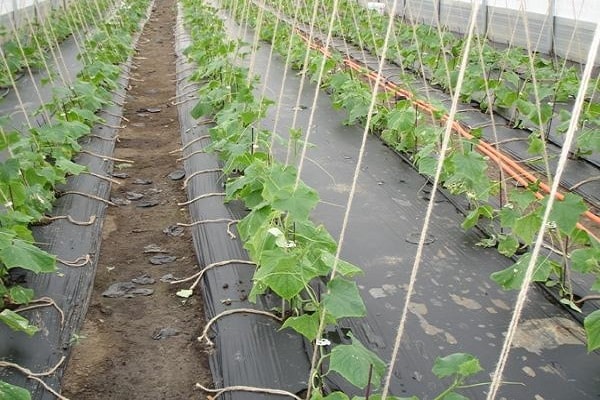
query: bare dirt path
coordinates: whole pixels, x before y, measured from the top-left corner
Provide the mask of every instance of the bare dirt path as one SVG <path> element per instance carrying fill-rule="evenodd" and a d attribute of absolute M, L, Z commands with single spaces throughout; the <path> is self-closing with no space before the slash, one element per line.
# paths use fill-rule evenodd
<path fill-rule="evenodd" d="M 194 387 L 196 382 L 207 384 L 211 381 L 207 358 L 195 339 L 203 324 L 203 308 L 199 295 L 184 301 L 175 295 L 177 289 L 160 280 L 168 274 L 177 277 L 190 276 L 196 263 L 190 233 L 186 231 L 163 233 L 166 228 L 189 220 L 187 209 L 177 206 L 186 199 L 179 180 L 172 180 L 169 174 L 181 167 L 169 152 L 181 146 L 176 107 L 169 107 L 170 98 L 175 95 L 173 34 L 176 12 L 176 0 L 158 0 L 139 42 L 132 76 L 143 81 L 132 81 L 124 112 L 129 121 L 121 132 L 114 157 L 135 161 L 130 165 L 116 162 L 115 174 L 121 176 L 122 185 L 113 185 L 111 199 L 121 205 L 109 209 L 104 224 L 102 245 L 90 308 L 68 365 L 63 382 L 63 395 L 73 399 L 187 399 L 204 397 Z M 115 283 L 122 283 L 120 290 L 128 293 L 124 297 L 107 297 L 103 294 Z M 166 262 L 155 266 L 152 262 Z"/>

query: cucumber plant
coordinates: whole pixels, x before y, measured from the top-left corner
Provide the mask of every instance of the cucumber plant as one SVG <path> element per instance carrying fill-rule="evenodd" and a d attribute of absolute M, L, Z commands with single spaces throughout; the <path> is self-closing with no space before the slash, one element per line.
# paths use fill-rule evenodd
<path fill-rule="evenodd" d="M 444 159 L 442 183 L 453 194 L 464 194 L 468 199 L 472 208 L 462 225 L 465 229 L 473 228 L 479 221 L 489 220 L 490 238 L 482 240 L 482 245 L 496 246 L 501 254 L 517 259 L 512 266 L 491 276 L 506 290 L 520 287 L 529 255 L 518 255 L 532 244 L 539 229 L 545 201 L 536 184 L 512 192 L 507 205 L 500 201 L 500 207 L 493 206 L 489 197 L 501 194 L 503 182 L 491 179 L 487 171 L 487 160 L 474 150 L 479 140 L 476 136 L 473 140 L 453 139 L 449 150 Z M 597 255 L 598 241 L 576 224 L 587 208 L 580 196 L 569 194 L 554 206 L 552 227 L 545 227 L 544 234 L 557 248 L 551 247 L 551 255 L 538 262 L 535 280 L 557 288 L 562 303 L 580 312 L 582 299 L 573 293 L 572 271 L 590 275 L 595 282 L 588 288 L 592 293 L 600 291 L 600 271 Z M 432 176 L 439 154 L 442 129 L 436 126 L 441 115 L 424 116 L 411 106 L 411 102 L 402 100 L 390 108 L 386 99 L 380 99 L 371 128 L 379 132 L 383 140 L 398 150 L 407 152 L 421 173 Z M 487 45 L 482 52 L 491 58 L 490 63 L 499 63 L 502 68 L 496 81 L 498 107 L 513 108 L 516 114 L 515 121 L 528 121 L 539 127 L 549 125 L 555 110 L 546 104 L 539 109 L 523 94 L 532 92 L 532 77 L 519 66 L 528 63 L 528 56 L 519 49 L 507 49 L 502 55 Z M 370 85 L 344 70 L 339 61 L 337 67 L 329 65 L 322 84 L 330 90 L 336 107 L 345 107 L 348 112 L 347 124 L 360 123 L 365 117 L 365 95 L 371 91 Z M 590 99 L 580 123 L 582 130 L 578 140 L 586 146 L 583 151 L 588 152 L 599 146 L 597 135 L 592 135 L 599 118 L 595 104 Z M 584 322 L 590 351 L 600 348 L 600 312 L 596 311 L 587 316 Z M 559 79 L 559 73 L 551 70 L 550 62 L 536 57 L 535 65 L 538 84 Z M 429 28 L 418 27 L 414 29 L 430 39 L 419 41 L 421 53 L 430 53 L 439 47 L 434 44 Z M 555 82 L 552 87 L 540 86 L 536 89 L 544 101 L 551 96 L 562 100 L 567 94 L 555 90 L 558 86 Z M 545 131 L 537 131 L 530 136 L 530 152 L 536 153 L 542 152 L 540 141 L 544 139 Z M 383 17 L 362 9 L 358 14 L 362 14 L 369 27 L 382 25 Z M 312 65 L 323 56 L 317 51 L 311 49 L 311 57 L 306 69 L 310 74 Z M 569 79 L 563 87 L 575 88 L 578 81 L 572 70 L 568 70 Z M 359 25 L 350 22 L 341 10 L 342 23 L 334 26 L 355 27 L 358 31 Z M 262 26 L 272 26 L 277 17 L 271 11 Z M 302 60 L 292 53 L 291 64 L 303 70 Z M 562 111 L 563 122 L 559 131 L 568 123 L 569 113 Z M 529 203 L 518 205 L 513 199 L 533 198 Z M 477 85 L 472 93 L 466 95 L 469 100 L 475 91 L 481 92 L 485 89 Z M 586 300 L 595 300 L 599 295 L 591 294 L 582 296 Z M 458 51 L 449 44 L 445 44 L 444 51 Z M 275 49 L 285 48 L 273 37 Z M 324 24 L 329 20 L 325 12 L 319 23 Z M 307 48 L 305 43 L 293 43 L 293 47 Z M 227 0 L 224 6 L 232 8 L 235 2 Z M 368 39 L 363 26 L 361 40 Z M 310 10 L 313 2 L 307 2 L 306 7 Z M 474 74 L 480 74 L 482 69 L 474 69 Z M 444 36 L 445 40 L 452 42 L 451 36 Z M 381 22 L 373 23 L 378 17 Z M 293 11 L 288 4 L 288 12 Z"/>
<path fill-rule="evenodd" d="M 192 44 L 186 50 L 187 55 L 198 67 L 191 77 L 200 83 L 199 100 L 192 111 L 193 118 L 210 118 L 215 124 L 209 130 L 212 141 L 205 149 L 218 155 L 224 164 L 223 171 L 230 176 L 226 184 L 226 201 L 242 200 L 249 212 L 238 224 L 238 232 L 251 259 L 257 265 L 249 298 L 252 302 L 268 291 L 277 294 L 287 306 L 282 327 L 292 329 L 318 347 L 320 356 L 310 380 L 312 399 L 350 399 L 344 392 L 326 393 L 322 383 L 328 374 L 337 373 L 372 399 L 382 397 L 376 393 L 387 367 L 379 357 L 350 335 L 348 344 L 335 345 L 329 352 L 319 325 L 331 328 L 341 319 L 365 316 L 366 309 L 353 278 L 363 271 L 346 261 L 336 259 L 337 243 L 322 225 L 316 225 L 309 216 L 319 199 L 317 192 L 301 181 L 294 166 L 282 164 L 271 156 L 271 131 L 255 129 L 255 124 L 263 117 L 270 102 L 256 100 L 253 94 L 255 81 L 248 78 L 246 69 L 234 65 L 235 46 L 225 37 L 223 24 L 212 7 L 192 0 L 183 0 L 184 20 L 192 38 Z M 436 399 L 459 397 L 458 391 L 469 386 L 465 380 L 481 371 L 478 360 L 470 355 L 460 353 L 437 359 L 432 372 L 441 378 L 452 377 L 453 381 Z M 310 65 L 303 66 L 305 44 L 296 40 L 298 50 L 291 49 L 291 64 L 308 68 L 316 63 L 313 58 Z M 348 102 L 361 111 L 362 100 L 340 98 L 340 106 Z M 364 118 L 365 110 L 350 114 L 348 124 Z M 274 39 L 279 37 L 273 25 L 269 25 L 269 35 Z M 341 82 L 348 82 L 343 76 L 338 75 Z M 276 47 L 284 49 L 285 45 L 278 43 Z M 266 19 L 274 22 L 271 16 L 265 15 Z M 294 34 L 289 30 L 281 36 Z M 358 400 L 366 397 L 353 396 Z"/>
<path fill-rule="evenodd" d="M 95 113 L 110 102 L 120 74 L 120 65 L 133 53 L 132 37 L 147 9 L 150 0 L 127 0 L 127 4 L 116 11 L 112 17 L 97 26 L 98 32 L 110 32 L 114 35 L 102 35 L 102 46 L 92 39 L 86 43 L 85 51 L 94 52 L 93 62 L 84 62 L 84 67 L 70 87 L 56 87 L 53 99 L 43 106 L 54 113 L 55 118 L 44 125 L 22 131 L 9 127 L 7 118 L 0 119 L 0 149 L 6 153 L 6 159 L 0 163 L 0 199 L 2 206 L 0 217 L 0 321 L 12 329 L 33 336 L 39 329 L 18 313 L 19 306 L 28 304 L 35 298 L 32 290 L 10 281 L 10 271 L 18 267 L 34 273 L 52 273 L 56 271 L 56 258 L 37 247 L 30 229 L 31 225 L 40 221 L 51 208 L 55 197 L 55 185 L 65 182 L 67 176 L 82 173 L 86 168 L 73 162 L 72 159 L 81 148 L 77 140 L 90 133 L 91 127 L 101 120 Z M 26 390 L 0 380 L 0 397 L 10 400 L 31 398 Z M 102 0 L 104 10 L 110 2 Z M 62 36 L 69 35 L 66 31 L 60 30 Z M 88 22 L 96 20 L 91 14 Z"/>

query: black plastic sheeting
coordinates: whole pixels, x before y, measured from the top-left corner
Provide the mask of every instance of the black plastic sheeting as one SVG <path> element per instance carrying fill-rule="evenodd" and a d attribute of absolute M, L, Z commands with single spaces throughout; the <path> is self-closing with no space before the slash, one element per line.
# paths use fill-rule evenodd
<path fill-rule="evenodd" d="M 436 357 L 456 352 L 468 352 L 478 356 L 486 373 L 479 374 L 479 381 L 488 381 L 496 363 L 511 316 L 516 293 L 502 291 L 488 276 L 513 264 L 493 250 L 476 246 L 481 237 L 476 231 L 463 232 L 459 227 L 463 217 L 452 203 L 440 192 L 431 224 L 429 243 L 425 249 L 398 361 L 395 366 L 391 393 L 400 396 L 416 395 L 422 398 L 432 398 L 448 386 L 430 372 Z M 357 280 L 368 309 L 366 318 L 347 320 L 341 324 L 365 345 L 389 361 L 418 239 L 429 195 L 426 180 L 375 137 L 369 136 L 349 223 L 342 249 L 342 258 L 362 267 L 366 274 Z M 500 398 L 591 399 L 600 397 L 600 377 L 597 373 L 600 358 L 598 352 L 587 354 L 583 329 L 563 307 L 548 300 L 544 291 L 533 285 L 504 376 L 505 381 L 520 382 L 524 385 L 502 385 Z M 301 354 L 301 341 L 289 332 L 275 332 L 274 323 L 255 316 L 228 316 L 219 321 L 214 332 L 215 347 L 211 362 L 217 386 L 247 385 L 283 388 L 294 392 L 306 382 L 306 354 Z M 335 238 L 339 236 L 345 206 L 357 160 L 363 128 L 342 126 L 345 114 L 332 109 L 330 99 L 322 92 L 316 107 L 309 148 L 302 178 L 319 192 L 322 200 L 313 214 L 315 221 L 324 223 Z M 253 269 L 242 265 L 214 270 L 204 280 L 204 294 L 209 316 L 229 307 L 248 306 L 246 302 L 238 303 L 233 291 L 248 290 Z M 194 241 L 202 264 L 245 255 L 239 242 L 228 240 L 223 227 L 205 225 L 194 230 Z M 283 137 L 290 126 L 299 86 L 299 77 L 288 73 L 278 125 Z M 197 201 L 190 207 L 194 220 L 238 216 L 237 212 L 222 204 L 218 197 Z M 223 190 L 220 174 L 194 177 L 189 190 L 190 198 L 205 193 Z M 284 71 L 282 59 L 277 56 L 272 61 L 266 95 L 276 101 Z M 184 143 L 206 132 L 206 127 L 198 128 L 189 116 L 193 101 L 180 108 Z M 297 127 L 306 130 L 315 87 L 306 83 L 300 103 L 307 108 L 300 112 Z M 188 174 L 218 165 L 212 155 L 198 154 L 185 165 Z M 255 54 L 258 74 L 265 72 L 270 50 L 264 45 Z M 484 399 L 486 385 L 462 392 L 470 398 Z M 333 375 L 329 382 L 352 393 L 361 394 Z M 273 108 L 262 124 L 272 129 L 275 112 Z M 232 306 L 224 307 L 221 301 L 225 298 L 236 299 Z M 228 20 L 230 35 L 237 37 L 236 26 Z M 180 70 L 187 68 L 181 57 L 182 40 L 179 44 Z M 280 343 L 278 335 L 289 335 L 290 343 Z M 229 398 L 249 399 L 250 395 L 243 393 Z M 244 41 L 252 42 L 250 31 Z M 190 147 L 189 153 L 203 146 Z"/>
<path fill-rule="evenodd" d="M 233 314 L 220 319 L 213 325 L 215 349 L 211 354 L 210 363 L 215 383 L 219 386 L 244 385 L 283 389 L 296 394 L 306 388 L 309 366 L 302 339 L 288 331 L 279 331 L 280 324 L 268 317 L 252 314 Z M 242 264 L 230 264 L 207 271 L 204 277 L 202 288 L 207 320 L 224 311 L 239 308 L 251 308 L 268 310 L 277 305 L 277 299 L 265 297 L 257 304 L 248 303 L 247 296 L 252 287 L 253 266 Z M 228 236 L 226 223 L 196 225 L 192 232 L 196 254 L 201 268 L 212 263 L 233 259 L 249 259 L 239 240 L 233 240 Z M 199 200 L 193 203 L 189 207 L 192 222 L 219 218 L 240 219 L 245 211 L 238 204 L 224 205 L 222 195 Z M 187 79 L 193 72 L 193 66 L 186 62 L 183 51 L 190 41 L 184 31 L 179 17 L 176 46 L 178 79 L 177 95 L 190 94 L 191 87 Z M 204 194 L 224 192 L 223 177 L 221 172 L 211 172 L 192 177 L 188 185 L 188 197 L 192 199 Z M 199 137 L 207 134 L 209 126 L 199 125 L 189 115 L 196 102 L 190 101 L 178 106 L 183 146 Z M 220 167 L 217 157 L 211 154 L 196 154 L 186 160 L 184 166 L 188 177 L 196 172 Z M 275 399 L 279 396 L 235 392 L 222 395 L 227 399 Z M 210 142 L 204 140 L 195 142 L 184 151 L 184 156 L 201 149 Z M 187 100 L 182 97 L 179 101 Z"/>
<path fill-rule="evenodd" d="M 545 168 L 543 162 L 528 152 L 529 144 L 527 138 L 533 132 L 528 129 L 513 129 L 508 118 L 510 114 L 509 110 L 495 110 L 494 125 L 489 114 L 482 112 L 477 105 L 460 104 L 456 118 L 465 126 L 472 128 L 481 128 L 482 138 L 489 143 L 498 143 L 498 148 L 538 172 L 545 173 Z M 563 187 L 570 188 L 590 178 L 597 176 L 600 165 L 596 155 L 592 155 L 570 160 L 566 167 L 560 182 Z M 417 94 L 419 98 L 427 99 L 433 104 L 442 104 L 449 110 L 452 100 L 451 96 L 441 89 L 433 87 L 421 78 L 416 78 L 414 85 L 419 88 Z M 555 171 L 561 149 L 563 138 L 556 130 L 558 123 L 554 120 L 546 147 L 549 156 L 548 160 L 551 171 Z M 379 62 L 376 58 L 340 40 L 333 40 L 333 47 L 345 54 L 350 47 L 350 55 L 360 61 L 365 63 L 371 70 L 377 71 Z M 573 191 L 581 196 L 595 207 L 600 209 L 600 180 L 592 180 L 580 185 Z M 399 66 L 386 64 L 384 75 L 402 86 L 402 82 L 396 78 L 405 75 Z M 561 107 L 571 111 L 571 107 L 561 104 L 556 107 Z"/>
<path fill-rule="evenodd" d="M 62 325 L 59 313 L 51 306 L 22 313 L 41 329 L 32 337 L 12 331 L 2 324 L 0 328 L 0 359 L 13 362 L 36 372 L 45 371 L 56 365 L 63 356 L 69 357 L 72 337 L 78 332 L 84 320 L 90 299 L 100 246 L 103 220 L 107 205 L 100 201 L 74 194 L 68 194 L 57 199 L 53 209 L 53 216 L 68 215 L 77 221 L 88 221 L 95 215 L 95 222 L 88 226 L 79 226 L 62 219 L 45 226 L 34 227 L 34 235 L 41 247 L 65 261 L 71 261 L 89 255 L 91 261 L 82 267 L 70 267 L 57 262 L 57 273 L 41 274 L 24 273 L 21 278 L 25 280 L 25 286 L 33 289 L 37 298 L 50 296 L 64 312 L 65 319 Z M 79 176 L 69 177 L 66 184 L 58 189 L 62 191 L 77 191 L 108 199 L 111 185 L 105 180 L 84 173 Z M 98 126 L 90 133 L 106 139 L 90 137 L 82 139 L 82 148 L 94 153 L 110 156 L 113 152 L 117 133 L 116 129 Z M 54 395 L 45 390 L 40 384 L 32 380 L 27 380 L 25 376 L 13 369 L 1 369 L 0 379 L 27 388 L 32 394 L 32 399 L 41 400 L 55 399 Z M 119 82 L 119 88 L 114 97 L 115 103 L 97 114 L 109 125 L 117 126 L 121 123 L 122 107 L 118 105 L 125 95 L 130 64 L 126 63 L 123 68 L 123 76 Z M 89 171 L 102 176 L 110 176 L 113 166 L 112 161 L 82 153 L 75 159 L 79 164 L 87 166 Z M 68 58 L 71 76 L 75 76 L 80 65 L 75 60 L 76 50 L 70 40 L 62 45 L 63 55 Z M 28 94 L 28 103 L 32 110 L 39 106 L 39 100 L 32 95 L 33 86 L 24 79 L 19 85 L 21 95 Z M 66 365 L 66 360 L 55 373 L 42 379 L 51 387 L 60 392 L 60 381 Z M 2 105 L 6 110 L 17 106 L 7 97 Z M 36 80 L 42 79 L 44 74 L 36 75 Z M 50 91 L 44 88 L 44 94 L 49 95 Z"/>

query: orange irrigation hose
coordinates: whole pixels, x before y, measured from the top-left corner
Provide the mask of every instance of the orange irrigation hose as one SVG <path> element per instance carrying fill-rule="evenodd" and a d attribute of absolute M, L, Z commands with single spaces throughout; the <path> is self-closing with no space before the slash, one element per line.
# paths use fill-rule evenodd
<path fill-rule="evenodd" d="M 514 180 L 525 186 L 531 183 L 538 183 L 540 189 L 547 194 L 550 193 L 550 187 L 545 183 L 540 181 L 530 172 L 524 168 L 513 158 L 495 148 L 490 144 L 479 138 L 476 147 L 477 150 L 488 157 L 493 161 Z M 411 101 L 419 110 L 427 112 L 431 114 L 437 114 L 440 112 L 434 106 L 422 100 L 416 99 L 413 93 L 405 89 L 400 88 L 397 84 L 389 81 L 384 77 L 378 77 L 377 72 L 371 70 L 350 58 L 346 58 L 343 62 L 347 66 L 353 70 L 362 73 L 371 81 L 378 81 L 380 86 L 385 90 L 390 92 L 396 96 L 401 96 Z M 468 129 L 457 121 L 453 121 L 452 125 L 452 129 L 463 137 L 469 139 L 475 139 Z M 331 57 L 331 52 L 323 48 L 318 42 L 314 41 L 308 45 L 311 48 L 319 51 L 327 57 Z M 589 210 L 587 210 L 582 214 L 595 223 L 600 225 L 600 217 Z M 578 222 L 577 228 L 583 230 L 593 237 L 598 241 L 598 237 L 587 228 Z M 302 31 L 296 30 L 303 40 L 308 42 L 308 39 Z M 441 122 L 447 122 L 448 116 L 446 113 L 439 118 Z M 564 200 L 564 194 L 558 192 L 555 197 L 560 200 Z M 544 196 L 538 192 L 534 192 L 536 198 L 543 199 Z"/>

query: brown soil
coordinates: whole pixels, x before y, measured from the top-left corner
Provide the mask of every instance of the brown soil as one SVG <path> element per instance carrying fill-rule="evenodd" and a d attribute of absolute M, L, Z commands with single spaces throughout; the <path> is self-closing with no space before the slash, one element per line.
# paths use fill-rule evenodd
<path fill-rule="evenodd" d="M 90 308 L 67 368 L 63 382 L 63 395 L 72 399 L 187 399 L 204 397 L 194 386 L 197 381 L 205 385 L 211 381 L 207 357 L 196 338 L 203 325 L 203 308 L 200 297 L 195 296 L 185 301 L 174 294 L 181 288 L 159 281 L 168 272 L 177 277 L 186 277 L 194 272 L 195 258 L 189 230 L 179 237 L 168 236 L 162 231 L 168 226 L 189 220 L 187 209 L 177 206 L 186 199 L 180 181 L 172 181 L 166 175 L 180 167 L 169 152 L 181 146 L 176 107 L 169 107 L 170 98 L 175 95 L 174 77 L 175 65 L 173 30 L 175 23 L 175 0 L 158 0 L 140 39 L 132 75 L 144 81 L 132 81 L 124 112 L 129 121 L 120 133 L 115 157 L 133 160 L 133 166 L 116 171 L 130 175 L 119 185 L 113 185 L 111 198 L 126 198 L 126 192 L 142 193 L 145 197 L 126 205 L 109 208 L 104 224 L 102 245 Z M 154 290 L 153 295 L 130 298 L 108 298 L 101 295 L 113 283 L 128 282 L 145 274 L 155 279 L 157 283 L 135 286 Z M 144 247 L 154 243 L 178 258 L 167 265 L 151 265 L 149 259 L 155 253 L 144 253 Z M 162 328 L 173 328 L 179 331 L 177 335 L 157 340 L 152 336 Z M 160 204 L 147 208 L 138 207 L 143 200 L 157 200 Z M 135 184 L 134 179 L 148 179 L 153 183 L 145 185 Z"/>

